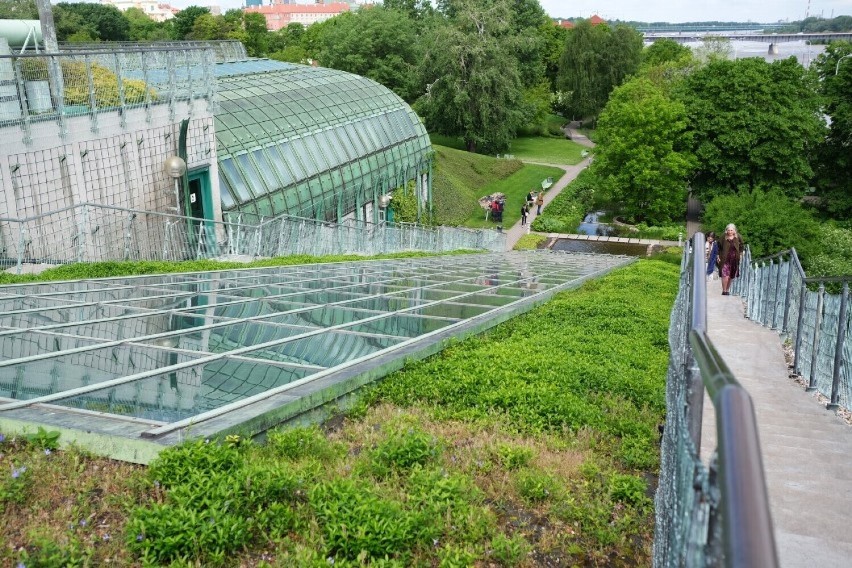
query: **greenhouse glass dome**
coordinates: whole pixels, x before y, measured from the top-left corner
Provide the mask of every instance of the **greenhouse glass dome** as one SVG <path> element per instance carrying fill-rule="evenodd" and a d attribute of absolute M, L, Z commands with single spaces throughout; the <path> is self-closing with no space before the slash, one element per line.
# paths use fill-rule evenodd
<path fill-rule="evenodd" d="M 430 201 L 431 146 L 428 135 L 417 116 L 405 102 L 390 90 L 369 79 L 341 71 L 265 60 L 250 60 L 217 64 L 217 109 L 215 116 L 220 191 L 223 216 L 239 212 L 242 219 L 267 218 L 283 214 L 334 221 L 349 219 L 372 222 L 379 221 L 379 198 L 412 181 L 422 204 Z"/>

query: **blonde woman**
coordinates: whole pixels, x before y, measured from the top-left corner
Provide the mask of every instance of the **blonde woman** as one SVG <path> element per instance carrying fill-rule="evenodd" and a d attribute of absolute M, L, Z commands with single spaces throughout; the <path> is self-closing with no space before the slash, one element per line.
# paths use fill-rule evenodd
<path fill-rule="evenodd" d="M 719 272 L 722 284 L 722 295 L 730 295 L 730 288 L 732 280 L 739 275 L 739 265 L 744 245 L 735 225 L 732 223 L 726 227 L 724 236 L 719 243 L 719 254 L 716 260 L 719 267 Z"/>

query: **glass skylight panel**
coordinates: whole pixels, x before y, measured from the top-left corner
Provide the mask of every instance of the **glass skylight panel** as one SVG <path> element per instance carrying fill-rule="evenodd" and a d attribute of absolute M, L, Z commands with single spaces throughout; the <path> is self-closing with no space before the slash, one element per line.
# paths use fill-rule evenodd
<path fill-rule="evenodd" d="M 228 405 L 264 399 L 268 389 L 281 389 L 296 381 L 312 381 L 357 360 L 379 354 L 393 356 L 397 346 L 423 340 L 429 333 L 450 331 L 472 317 L 499 313 L 534 295 L 627 262 L 624 257 L 600 257 L 570 253 L 525 252 L 340 263 L 89 280 L 0 287 L 0 300 L 20 311 L 26 300 L 26 311 L 0 312 L 0 377 L 0 398 L 0 412 L 45 403 L 109 416 L 113 419 L 132 418 L 168 423 L 190 419 L 202 413 L 232 411 Z M 57 296 L 69 303 L 57 309 Z M 70 303 L 77 296 L 87 300 Z M 287 394 L 287 401 L 301 395 Z"/>

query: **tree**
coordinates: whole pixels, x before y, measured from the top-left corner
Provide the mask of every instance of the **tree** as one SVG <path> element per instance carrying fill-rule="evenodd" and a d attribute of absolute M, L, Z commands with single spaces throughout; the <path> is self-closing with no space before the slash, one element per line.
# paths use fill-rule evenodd
<path fill-rule="evenodd" d="M 321 65 L 362 75 L 381 83 L 409 102 L 414 101 L 422 92 L 417 84 L 416 65 L 421 59 L 418 48 L 417 25 L 406 13 L 398 10 L 374 7 L 369 9 L 342 14 L 330 20 L 328 25 L 324 26 L 320 38 L 321 49 L 318 58 Z"/>
<path fill-rule="evenodd" d="M 756 189 L 777 190 L 791 197 L 802 197 L 813 174 L 810 161 L 813 151 L 825 134 L 814 78 L 794 58 L 768 63 L 758 57 L 732 61 L 720 59 L 698 69 L 685 79 L 678 89 L 678 96 L 687 108 L 691 148 L 698 161 L 696 174 L 692 181 L 693 191 L 706 201 L 719 194 L 744 192 Z"/>
<path fill-rule="evenodd" d="M 540 27 L 539 32 L 543 42 L 543 57 L 545 68 L 544 74 L 550 85 L 551 91 L 557 91 L 557 79 L 560 61 L 567 40 L 568 30 L 560 26 L 553 25 L 549 20 Z"/>
<path fill-rule="evenodd" d="M 453 3 L 456 8 L 456 17 L 447 24 L 435 28 L 427 37 L 424 60 L 420 69 L 428 90 L 416 105 L 425 120 L 428 129 L 445 135 L 462 137 L 469 152 L 497 153 L 506 148 L 516 132 L 521 120 L 522 86 L 513 44 L 513 36 L 509 35 L 511 17 L 507 0 L 495 0 L 486 6 L 471 0 L 459 0 Z"/>
<path fill-rule="evenodd" d="M 642 66 L 647 67 L 658 66 L 667 63 L 672 63 L 692 58 L 692 50 L 688 47 L 678 43 L 670 39 L 664 39 L 653 42 L 650 46 L 643 49 L 641 56 Z"/>
<path fill-rule="evenodd" d="M 732 59 L 733 49 L 729 39 L 716 36 L 705 36 L 702 40 L 702 44 L 695 49 L 694 55 L 697 60 L 704 63 L 720 60 Z"/>
<path fill-rule="evenodd" d="M 719 233 L 729 223 L 734 223 L 750 248 L 753 258 L 769 255 L 795 246 L 800 257 L 811 257 L 819 248 L 821 226 L 797 202 L 776 191 L 766 192 L 758 189 L 735 195 L 721 195 L 706 203 L 702 221 L 704 226 Z"/>
<path fill-rule="evenodd" d="M 597 115 L 605 105 L 610 93 L 638 70 L 642 48 L 642 35 L 633 28 L 621 25 L 612 30 L 606 25 L 592 26 L 589 21 L 582 21 L 574 28 L 568 31 L 568 36 L 560 62 L 557 84 L 560 90 L 567 94 L 567 108 L 563 109 L 566 115 L 584 117 Z"/>
<path fill-rule="evenodd" d="M 35 0 L 5 0 L 0 3 L 0 19 L 22 19 L 24 20 L 39 19 L 39 15 Z"/>
<path fill-rule="evenodd" d="M 95 32 L 95 39 L 102 41 L 128 41 L 130 25 L 128 21 L 124 16 L 115 6 L 89 3 L 59 3 L 56 7 L 61 8 L 64 13 L 70 13 L 76 15 L 86 28 Z M 59 39 L 59 30 L 57 24 L 57 39 Z"/>
<path fill-rule="evenodd" d="M 131 41 L 152 41 L 169 39 L 169 33 L 165 26 L 154 21 L 145 14 L 141 9 L 133 7 L 125 11 L 124 15 L 129 24 L 129 30 L 128 34 Z"/>
<path fill-rule="evenodd" d="M 824 111 L 830 118 L 829 134 L 817 149 L 816 185 L 817 193 L 821 200 L 821 207 L 830 214 L 838 218 L 852 218 L 852 135 L 852 42 L 837 42 L 830 43 L 824 52 L 814 62 L 812 67 L 819 77 L 819 87 L 824 103 Z"/>
<path fill-rule="evenodd" d="M 395 10 L 406 13 L 412 20 L 417 20 L 431 16 L 435 12 L 430 0 L 384 0 L 383 5 L 385 9 Z"/>
<path fill-rule="evenodd" d="M 235 30 L 236 26 L 228 22 L 221 16 L 215 16 L 209 13 L 198 15 L 194 21 L 191 31 L 187 34 L 186 39 L 195 40 L 224 40 L 229 38 L 229 34 Z"/>
<path fill-rule="evenodd" d="M 75 11 L 66 9 L 66 5 L 59 4 L 53 7 L 54 25 L 58 42 L 67 42 L 71 41 L 80 42 L 90 42 L 95 41 L 98 37 L 97 32 L 94 28 L 93 24 L 85 22 L 83 17 Z"/>
<path fill-rule="evenodd" d="M 681 218 L 685 212 L 687 179 L 694 161 L 691 156 L 678 150 L 683 145 L 686 128 L 686 110 L 682 103 L 667 96 L 663 90 L 646 78 L 636 78 L 615 89 L 599 119 L 597 133 L 598 145 L 591 172 L 602 181 L 623 208 L 623 213 L 632 219 L 657 224 Z"/>
<path fill-rule="evenodd" d="M 187 38 L 192 31 L 196 19 L 203 14 L 210 14 L 210 10 L 206 7 L 190 6 L 176 14 L 172 20 L 172 39 L 179 40 L 183 40 Z"/>

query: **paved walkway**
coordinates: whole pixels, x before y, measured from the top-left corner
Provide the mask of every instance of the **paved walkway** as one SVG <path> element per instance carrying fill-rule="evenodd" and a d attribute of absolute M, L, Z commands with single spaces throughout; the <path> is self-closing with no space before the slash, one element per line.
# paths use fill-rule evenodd
<path fill-rule="evenodd" d="M 578 176 L 581 171 L 587 167 L 592 157 L 589 157 L 577 164 L 572 166 L 553 164 L 542 164 L 564 169 L 566 173 L 558 180 L 545 192 L 544 205 L 543 209 L 546 209 L 549 203 L 572 181 Z M 534 205 L 529 213 L 527 225 L 522 226 L 520 220 L 506 231 L 507 235 L 506 250 L 512 250 L 519 239 L 524 235 L 530 233 L 530 226 L 536 217 L 536 208 Z"/>
<path fill-rule="evenodd" d="M 545 192 L 544 208 L 572 181 L 590 164 L 592 156 L 589 156 L 576 165 L 550 164 L 531 162 L 563 169 L 566 173 Z M 530 226 L 536 216 L 536 208 L 534 205 L 529 214 L 527 225 L 522 226 L 519 221 L 506 231 L 507 235 L 506 250 L 512 250 L 519 239 L 524 235 L 530 233 Z M 587 147 L 593 147 L 594 143 L 585 136 L 576 131 L 580 124 L 579 122 L 570 122 L 564 128 L 566 135 L 570 137 L 572 141 Z"/>
<path fill-rule="evenodd" d="M 852 432 L 852 428 L 834 413 L 825 409 L 816 399 L 790 378 L 778 333 L 744 318 L 743 300 L 735 296 L 722 296 L 719 279 L 708 286 L 708 329 L 711 340 L 738 380 L 749 393 L 754 404 L 780 563 L 784 568 L 852 566 Z M 712 403 L 705 397 L 701 455 L 705 461 L 715 447 L 715 425 Z"/>

